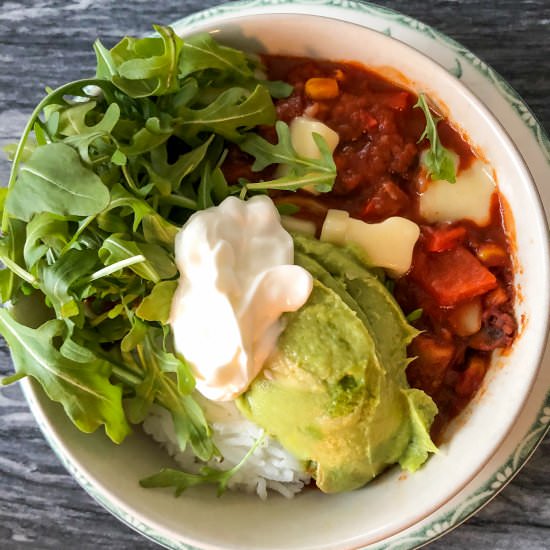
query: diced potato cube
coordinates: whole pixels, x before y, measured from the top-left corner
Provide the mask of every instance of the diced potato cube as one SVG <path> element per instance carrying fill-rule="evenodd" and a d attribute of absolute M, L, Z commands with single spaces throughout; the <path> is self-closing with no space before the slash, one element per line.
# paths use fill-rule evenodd
<path fill-rule="evenodd" d="M 346 242 L 346 235 L 348 227 L 349 217 L 349 213 L 345 211 L 336 209 L 330 209 L 327 213 L 325 220 L 322 227 L 321 240 L 340 245 L 344 245 Z"/>
<path fill-rule="evenodd" d="M 421 232 L 418 225 L 408 219 L 400 217 L 391 217 L 380 223 L 368 224 L 360 220 L 349 218 L 348 212 L 337 210 L 329 210 L 321 231 L 321 239 L 336 244 L 356 244 L 363 249 L 370 263 L 374 266 L 386 268 L 391 276 L 398 277 L 406 273 L 411 267 L 413 250 Z"/>
<path fill-rule="evenodd" d="M 301 116 L 293 119 L 290 125 L 290 133 L 292 145 L 298 154 L 303 157 L 317 159 L 321 158 L 321 153 L 313 137 L 314 132 L 321 135 L 326 142 L 330 151 L 333 152 L 336 148 L 340 139 L 336 132 L 320 121 L 307 117 Z"/>
<path fill-rule="evenodd" d="M 433 181 L 425 182 L 427 189 L 420 195 L 420 214 L 429 222 L 453 222 L 464 218 L 471 220 L 480 226 L 486 225 L 490 220 L 490 212 L 491 200 L 496 188 L 487 166 L 478 160 L 468 169 L 458 173 L 455 184 L 445 181 Z"/>
<path fill-rule="evenodd" d="M 391 217 L 380 223 L 368 224 L 360 220 L 350 219 L 347 235 L 347 242 L 359 244 L 364 249 L 369 260 L 373 265 L 385 268 L 389 271 L 390 275 L 398 277 L 405 274 L 411 267 L 414 246 L 420 235 L 420 229 L 417 224 L 405 218 L 395 216 Z"/>

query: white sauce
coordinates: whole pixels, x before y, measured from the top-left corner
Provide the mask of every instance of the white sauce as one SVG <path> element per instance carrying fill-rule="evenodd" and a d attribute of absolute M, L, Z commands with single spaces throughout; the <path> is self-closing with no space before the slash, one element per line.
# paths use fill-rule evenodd
<path fill-rule="evenodd" d="M 277 339 L 283 328 L 279 318 L 285 312 L 296 311 L 307 301 L 312 288 L 312 277 L 306 270 L 293 264 L 294 251 L 292 238 L 281 226 L 280 217 L 272 201 L 263 195 L 245 202 L 233 197 L 227 198 L 218 206 L 193 214 L 177 235 L 175 242 L 176 263 L 180 272 L 180 280 L 173 300 L 170 318 L 176 350 L 191 364 L 196 380 L 196 388 L 208 399 L 219 401 L 232 400 L 246 390 L 275 346 Z"/>

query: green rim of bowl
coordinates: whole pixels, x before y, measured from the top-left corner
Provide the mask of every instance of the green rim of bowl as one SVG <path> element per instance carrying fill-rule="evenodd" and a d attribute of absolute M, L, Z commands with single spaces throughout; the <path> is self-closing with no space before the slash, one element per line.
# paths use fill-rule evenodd
<path fill-rule="evenodd" d="M 348 0 L 302 0 L 298 2 L 275 0 L 240 0 L 202 10 L 174 22 L 176 26 L 192 25 L 228 14 L 243 15 L 242 10 L 274 6 L 280 10 L 286 6 L 293 7 L 290 13 L 297 13 L 296 6 L 332 8 L 363 13 L 383 18 L 389 24 L 384 33 L 391 36 L 393 32 L 392 25 L 405 27 L 437 42 L 452 50 L 455 55 L 455 67 L 448 71 L 461 79 L 463 63 L 469 65 L 490 82 L 518 115 L 523 123 L 532 133 L 550 166 L 550 140 L 535 116 L 526 105 L 520 96 L 498 73 L 459 43 L 444 34 L 417 20 L 382 6 Z M 503 462 L 489 479 L 463 502 L 450 511 L 436 517 L 426 525 L 394 535 L 387 540 L 367 546 L 370 550 L 406 550 L 418 547 L 440 537 L 469 518 L 499 493 L 513 478 L 527 461 L 550 428 L 550 392 L 549 390 L 535 420 L 512 454 Z M 95 488 L 66 454 L 50 434 L 44 419 L 37 416 L 37 421 L 46 439 L 67 470 L 90 496 L 121 521 L 151 540 L 171 550 L 201 550 L 188 544 L 169 539 L 154 528 L 138 519 L 115 503 Z M 30 383 L 25 383 L 23 387 L 26 398 L 33 409 L 35 404 Z"/>

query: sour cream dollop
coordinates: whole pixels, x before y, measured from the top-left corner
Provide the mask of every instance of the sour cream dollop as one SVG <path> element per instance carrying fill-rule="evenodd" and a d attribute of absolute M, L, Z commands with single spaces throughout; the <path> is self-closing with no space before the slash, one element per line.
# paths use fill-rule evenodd
<path fill-rule="evenodd" d="M 219 401 L 232 400 L 246 390 L 275 346 L 283 327 L 280 318 L 284 312 L 296 311 L 307 301 L 312 289 L 312 276 L 304 269 L 294 264 L 294 250 L 292 238 L 282 227 L 279 214 L 273 202 L 266 196 L 257 196 L 245 202 L 234 197 L 227 198 L 220 205 L 193 214 L 177 235 L 175 241 L 175 255 L 180 277 L 171 307 L 170 322 L 173 332 L 175 349 L 191 364 L 196 380 L 196 388 L 208 399 Z"/>

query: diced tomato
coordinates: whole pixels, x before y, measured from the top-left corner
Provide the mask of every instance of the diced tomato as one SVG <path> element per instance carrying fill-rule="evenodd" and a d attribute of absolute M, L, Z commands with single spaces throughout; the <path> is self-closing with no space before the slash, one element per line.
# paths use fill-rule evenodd
<path fill-rule="evenodd" d="M 462 226 L 444 226 L 436 228 L 428 227 L 423 228 L 423 234 L 425 241 L 425 249 L 431 252 L 441 252 L 455 248 L 458 244 L 462 243 L 466 235 L 466 229 Z"/>
<path fill-rule="evenodd" d="M 411 97 L 409 93 L 405 91 L 398 91 L 400 92 L 388 93 L 383 97 L 382 103 L 388 107 L 395 110 L 402 111 L 406 109 L 409 105 L 410 97 Z"/>
<path fill-rule="evenodd" d="M 427 253 L 418 248 L 415 254 L 411 275 L 414 280 L 436 299 L 441 306 L 451 306 L 463 301 L 479 296 L 495 288 L 498 284 L 496 277 L 486 268 L 482 264 L 475 256 L 462 246 L 457 246 L 455 249 L 438 253 Z"/>

